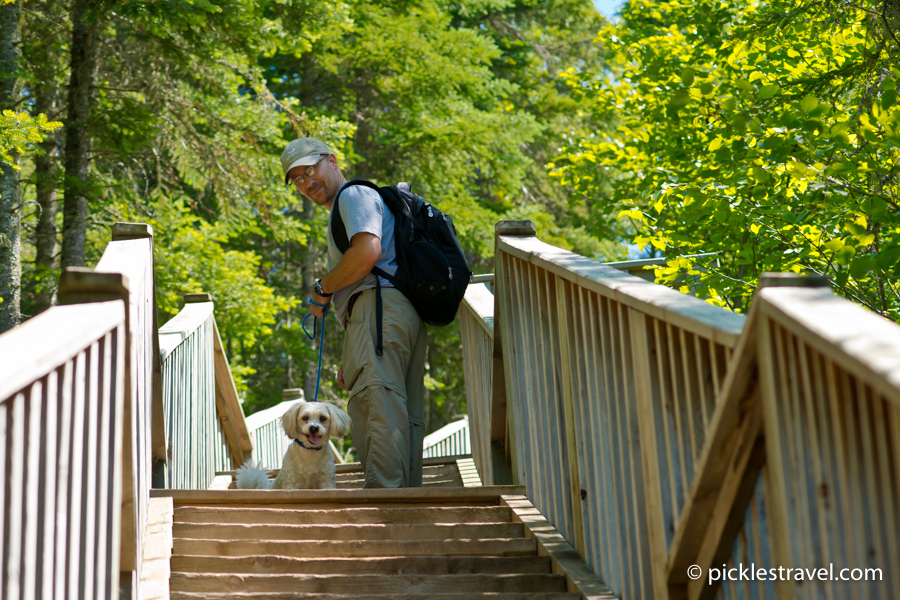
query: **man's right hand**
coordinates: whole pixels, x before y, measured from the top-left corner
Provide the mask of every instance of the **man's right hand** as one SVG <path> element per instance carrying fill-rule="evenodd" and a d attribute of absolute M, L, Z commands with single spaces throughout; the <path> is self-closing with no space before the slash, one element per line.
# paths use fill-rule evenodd
<path fill-rule="evenodd" d="M 310 304 L 310 312 L 314 317 L 319 318 L 323 318 L 324 314 L 324 310 L 329 306 L 331 301 L 331 297 L 325 297 L 313 294 L 313 301 L 322 305 L 325 307 L 314 304 Z"/>
<path fill-rule="evenodd" d="M 342 363 L 339 369 L 337 376 L 337 381 L 339 385 L 342 389 L 347 390 L 347 388 L 344 380 L 343 371 L 343 363 Z"/>

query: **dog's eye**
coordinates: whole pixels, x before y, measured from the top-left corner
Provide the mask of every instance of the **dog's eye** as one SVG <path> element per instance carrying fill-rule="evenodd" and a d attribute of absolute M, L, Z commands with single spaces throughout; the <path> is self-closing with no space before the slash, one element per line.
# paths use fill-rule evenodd
<path fill-rule="evenodd" d="M 309 417 L 307 416 L 305 416 L 303 417 L 302 418 L 303 421 L 308 421 L 309 419 Z"/>
<path fill-rule="evenodd" d="M 320 416 L 320 422 L 324 422 L 323 423 L 327 421 L 327 417 L 322 416 L 321 418 Z"/>

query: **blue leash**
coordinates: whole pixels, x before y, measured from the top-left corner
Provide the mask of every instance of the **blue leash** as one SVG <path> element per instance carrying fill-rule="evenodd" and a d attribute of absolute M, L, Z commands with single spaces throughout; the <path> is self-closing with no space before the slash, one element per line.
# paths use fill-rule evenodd
<path fill-rule="evenodd" d="M 323 324 L 321 328 L 319 350 L 317 376 L 315 393 L 313 402 L 317 402 L 322 366 L 322 357 L 324 342 L 324 318 L 327 314 L 329 306 L 315 302 L 312 298 L 308 298 L 309 303 L 323 308 Z M 305 316 L 301 323 L 301 327 L 304 333 L 309 339 L 314 340 L 316 336 L 317 318 L 310 313 Z M 314 321 L 312 335 L 308 332 L 305 326 L 306 321 L 309 317 L 313 317 Z"/>

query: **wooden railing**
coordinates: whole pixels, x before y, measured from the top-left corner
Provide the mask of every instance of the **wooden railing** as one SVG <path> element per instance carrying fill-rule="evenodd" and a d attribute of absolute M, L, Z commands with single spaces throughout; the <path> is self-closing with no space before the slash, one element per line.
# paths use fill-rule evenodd
<path fill-rule="evenodd" d="M 740 598 L 813 597 L 827 588 L 830 597 L 900 598 L 889 572 L 900 572 L 898 500 L 900 452 L 897 367 L 900 362 L 900 328 L 822 289 L 766 288 L 757 296 L 748 319 L 538 241 L 530 222 L 500 222 L 497 233 L 493 303 L 482 286 L 472 286 L 461 311 L 466 382 L 474 458 L 485 483 L 526 483 L 530 499 L 564 535 L 619 598 Z M 882 582 L 774 583 L 768 575 L 774 567 L 829 568 L 882 568 Z M 767 580 L 719 582 L 721 566 L 750 568 L 766 570 Z M 849 338 L 863 322 L 866 342 L 862 349 Z M 888 332 L 891 342 L 875 348 L 876 332 Z M 702 568 L 698 580 L 688 577 L 691 566 Z M 853 322 L 842 334 L 837 319 Z"/>
<path fill-rule="evenodd" d="M 126 308 L 122 300 L 93 304 L 54 307 L 0 337 L 0 429 L 4 443 L 0 447 L 0 478 L 4 483 L 0 497 L 0 574 L 0 598 L 118 598 L 120 561 L 123 417 L 126 394 Z"/>
<path fill-rule="evenodd" d="M 162 383 L 168 460 L 165 480 L 156 482 L 155 486 L 176 489 L 207 489 L 212 483 L 217 471 L 232 470 L 240 466 L 251 455 L 253 448 L 237 394 L 223 350 L 214 315 L 214 305 L 209 294 L 187 294 L 183 309 L 159 330 L 162 370 Z"/>
<path fill-rule="evenodd" d="M 146 225 L 118 224 L 96 270 L 67 268 L 60 280 L 58 306 L 0 337 L 0 401 L 6 416 L 4 438 L 7 468 L 2 525 L 5 532 L 3 553 L 4 597 L 64 596 L 69 597 L 115 598 L 120 591 L 134 598 L 139 577 L 153 459 L 165 460 L 163 426 L 152 427 L 156 413 L 162 415 L 159 376 L 152 233 Z"/>
<path fill-rule="evenodd" d="M 237 466 L 252 450 L 207 295 L 195 295 L 182 312 L 158 335 L 154 278 L 152 230 L 146 224 L 115 224 L 112 237 L 96 269 L 66 268 L 60 279 L 58 305 L 0 337 L 0 436 L 4 439 L 0 469 L 5 484 L 0 499 L 0 598 L 68 597 L 75 598 L 138 598 L 151 483 L 164 487 L 168 476 L 178 487 L 206 487 L 217 469 Z M 164 340 L 164 364 L 160 359 L 160 338 Z"/>
<path fill-rule="evenodd" d="M 467 456 L 472 454 L 468 426 L 468 417 L 450 423 L 427 436 L 423 439 L 423 458 L 430 458 L 460 456 Z"/>

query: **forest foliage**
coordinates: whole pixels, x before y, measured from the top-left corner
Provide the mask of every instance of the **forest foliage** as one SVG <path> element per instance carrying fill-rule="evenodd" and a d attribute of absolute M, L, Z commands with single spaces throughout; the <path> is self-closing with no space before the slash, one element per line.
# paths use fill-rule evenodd
<path fill-rule="evenodd" d="M 67 239 L 83 231 L 84 264 L 95 264 L 116 221 L 146 221 L 154 227 L 160 322 L 176 314 L 185 292 L 212 292 L 220 327 L 248 414 L 280 402 L 282 388 L 314 389 L 317 349 L 300 327 L 313 280 L 324 275 L 326 214 L 283 184 L 277 157 L 288 140 L 316 136 L 332 146 L 346 175 L 386 184 L 405 181 L 454 219 L 474 272 L 493 272 L 493 224 L 502 218 L 532 219 L 542 240 L 604 261 L 623 259 L 626 254 L 667 257 L 656 279 L 734 311 L 746 311 L 761 272 L 786 271 L 828 274 L 838 292 L 895 320 L 900 316 L 900 194 L 894 173 L 900 156 L 900 110 L 897 106 L 898 11 L 891 3 L 791 0 L 629 0 L 616 20 L 606 21 L 588 0 L 350 0 L 336 4 L 298 0 L 172 0 L 164 3 L 97 0 L 32 0 L 6 5 L 17 29 L 0 39 L 1 89 L 15 89 L 14 99 L 1 106 L 0 159 L 18 167 L 15 176 L 19 264 L 0 264 L 0 289 L 10 269 L 21 269 L 20 311 L 25 319 L 52 304 L 61 263 Z M 431 328 L 426 379 L 429 432 L 465 410 L 459 329 Z M 339 401 L 346 397 L 334 381 L 340 358 L 342 332 L 330 316 L 326 323 L 322 397 Z M 6 58 L 2 38 L 22 51 Z"/>
<path fill-rule="evenodd" d="M 573 131 L 563 155 L 554 163 L 554 174 L 632 234 L 634 244 L 651 246 L 670 260 L 656 271 L 657 282 L 698 288 L 715 304 L 744 312 L 763 271 L 785 271 L 826 274 L 840 293 L 894 320 L 900 317 L 900 195 L 896 175 L 900 151 L 900 109 L 897 105 L 898 12 L 892 3 L 774 1 L 762 4 L 745 0 L 654 1 L 632 0 L 623 10 L 621 20 L 602 29 L 596 41 L 604 48 L 607 70 L 586 72 L 572 70 L 565 76 L 594 121 L 617 117 L 615 129 Z M 701 252 L 717 252 L 715 258 L 686 258 Z"/>
<path fill-rule="evenodd" d="M 115 221 L 150 222 L 155 234 L 158 303 L 162 323 L 179 310 L 183 293 L 212 292 L 218 321 L 248 414 L 279 402 L 283 388 L 302 387 L 311 396 L 317 350 L 300 329 L 312 281 L 325 273 L 325 214 L 283 184 L 277 158 L 288 140 L 313 135 L 332 146 L 347 177 L 365 177 L 382 184 L 411 181 L 413 189 L 454 217 L 474 272 L 492 272 L 493 224 L 501 218 L 533 218 L 548 241 L 600 258 L 624 257 L 624 245 L 592 235 L 588 210 L 574 204 L 545 168 L 566 128 L 581 126 L 563 71 L 600 60 L 593 38 L 605 22 L 588 0 L 521 1 L 477 0 L 448 5 L 436 1 L 323 3 L 307 1 L 207 0 L 154 3 L 93 0 L 30 0 L 18 19 L 23 50 L 17 75 L 22 114 L 64 122 L 66 127 L 20 149 L 22 313 L 26 319 L 51 303 L 62 250 L 78 197 L 86 200 L 84 263 L 97 262 Z M 458 326 L 430 330 L 427 380 L 429 431 L 466 411 Z M 322 397 L 339 401 L 347 396 L 334 382 L 343 335 L 331 316 L 326 323 Z M 88 141 L 89 171 L 75 181 L 68 169 L 66 135 Z M 80 56 L 77 70 L 91 90 L 87 104 L 72 95 L 76 58 Z M 41 237 L 49 213 L 53 235 Z"/>

